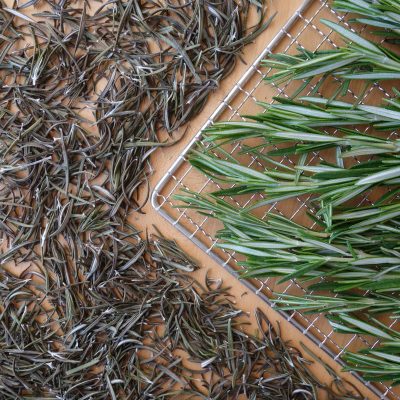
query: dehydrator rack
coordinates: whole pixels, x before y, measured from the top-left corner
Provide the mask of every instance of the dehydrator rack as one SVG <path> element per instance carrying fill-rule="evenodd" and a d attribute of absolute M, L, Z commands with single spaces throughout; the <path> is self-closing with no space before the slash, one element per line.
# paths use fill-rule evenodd
<path fill-rule="evenodd" d="M 216 183 L 200 175 L 187 161 L 187 155 L 201 140 L 203 129 L 218 120 L 241 119 L 241 115 L 258 110 L 256 100 L 271 101 L 273 96 L 282 96 L 289 97 L 293 90 L 293 82 L 280 86 L 266 84 L 263 80 L 272 71 L 261 68 L 260 62 L 272 52 L 296 53 L 296 48 L 303 47 L 312 50 L 336 47 L 335 34 L 320 22 L 321 18 L 337 21 L 348 29 L 353 29 L 346 20 L 346 16 L 331 9 L 329 0 L 306 0 L 257 58 L 244 75 L 235 85 L 173 164 L 155 188 L 152 195 L 152 206 L 170 223 L 224 268 L 237 277 L 239 268 L 235 254 L 216 248 L 215 234 L 219 227 L 214 221 L 187 208 L 178 208 L 178 202 L 174 199 L 174 195 L 180 193 L 183 188 L 200 193 L 206 193 L 216 188 Z M 341 358 L 345 350 L 368 346 L 372 347 L 378 344 L 357 335 L 344 335 L 334 333 L 326 319 L 321 314 L 305 315 L 299 312 L 280 312 L 281 315 L 295 326 L 340 364 L 345 365 Z M 273 291 L 276 287 L 276 279 L 242 281 L 243 284 L 253 291 L 267 303 L 273 306 Z M 354 374 L 381 399 L 400 399 L 400 393 L 382 383 L 372 383 L 364 381 L 361 377 Z M 368 102 L 371 97 L 378 98 L 391 97 L 383 86 L 375 84 L 366 92 L 362 91 L 362 99 L 357 93 L 349 91 L 349 95 L 363 102 Z M 279 203 L 272 206 L 270 211 L 278 212 L 290 218 L 294 218 L 308 209 L 305 200 L 297 199 L 293 205 L 283 211 L 279 209 Z M 279 292 L 300 294 L 304 290 L 298 282 L 292 281 L 288 284 L 279 286 Z M 262 164 L 256 157 L 250 157 L 248 165 Z M 254 196 L 237 205 L 244 207 L 254 200 Z M 304 95 L 312 91 L 315 82 L 303 90 Z M 240 143 L 230 150 L 233 157 L 240 148 Z M 362 200 L 368 202 L 367 196 Z M 394 320 L 391 326 L 398 322 Z"/>

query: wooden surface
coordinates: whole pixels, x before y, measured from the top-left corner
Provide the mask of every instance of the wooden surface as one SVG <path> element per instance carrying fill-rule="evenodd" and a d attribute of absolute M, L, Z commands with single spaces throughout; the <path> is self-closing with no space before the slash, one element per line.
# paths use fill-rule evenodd
<path fill-rule="evenodd" d="M 166 237 L 175 239 L 187 253 L 197 260 L 201 268 L 195 273 L 198 280 L 203 280 L 206 273 L 215 278 L 222 279 L 226 286 L 231 286 L 231 292 L 235 295 L 238 307 L 247 312 L 251 317 L 255 332 L 254 313 L 256 308 L 262 309 L 271 320 L 279 322 L 284 339 L 290 340 L 292 345 L 299 347 L 302 342 L 325 361 L 331 368 L 358 388 L 365 398 L 370 399 L 377 397 L 350 374 L 340 372 L 341 367 L 288 322 L 251 292 L 239 281 L 232 277 L 228 272 L 218 265 L 207 255 L 181 234 L 170 224 L 161 217 L 148 202 L 143 210 L 144 214 L 132 213 L 129 217 L 130 221 L 145 234 L 154 232 L 154 225 Z M 151 164 L 154 171 L 150 179 L 150 187 L 154 188 L 188 143 L 222 100 L 255 59 L 302 3 L 305 0 L 270 0 L 270 6 L 269 15 L 277 11 L 277 14 L 269 29 L 252 44 L 243 51 L 243 59 L 246 63 L 238 61 L 234 72 L 222 82 L 220 88 L 216 91 L 199 116 L 190 123 L 189 127 L 182 128 L 174 137 L 178 138 L 185 132 L 183 139 L 173 146 L 160 148 L 151 156 Z M 325 382 L 331 382 L 331 377 L 316 363 L 313 367 L 315 375 Z M 302 40 L 307 42 L 308 38 L 306 37 Z M 199 182 L 203 178 L 199 175 Z"/>
<path fill-rule="evenodd" d="M 239 281 L 232 277 L 228 272 L 218 265 L 206 254 L 181 234 L 155 211 L 150 204 L 146 204 L 144 215 L 131 215 L 131 221 L 137 227 L 145 229 L 151 234 L 154 224 L 166 237 L 175 238 L 182 248 L 200 263 L 201 269 L 196 273 L 198 279 L 202 280 L 207 272 L 213 277 L 221 279 L 231 288 L 231 292 L 236 296 L 237 306 L 250 314 L 254 323 L 253 313 L 257 307 L 262 309 L 272 321 L 279 321 L 284 338 L 290 340 L 293 345 L 298 346 L 303 342 L 333 368 L 338 374 L 354 384 L 366 398 L 373 399 L 377 397 L 350 374 L 340 372 L 341 367 L 288 322 L 251 292 Z M 220 87 L 208 102 L 205 108 L 199 116 L 191 122 L 182 140 L 172 147 L 158 149 L 153 155 L 151 161 L 154 172 L 150 179 L 152 189 L 158 183 L 188 143 L 206 121 L 221 101 L 249 67 L 239 61 L 233 73 L 223 81 Z M 303 0 L 291 0 L 283 2 L 279 0 L 273 0 L 271 4 L 270 13 L 277 11 L 278 13 L 269 29 L 251 45 L 244 50 L 243 58 L 247 64 L 251 64 L 297 9 L 302 4 Z M 314 369 L 316 375 L 320 377 L 322 381 L 329 382 L 331 378 L 328 374 L 323 372 L 321 367 L 315 364 Z M 182 134 L 183 130 L 177 132 L 176 137 Z M 303 42 L 307 42 L 308 38 L 303 36 Z M 199 183 L 204 178 L 198 175 Z M 313 40 L 310 36 L 309 41 Z"/>

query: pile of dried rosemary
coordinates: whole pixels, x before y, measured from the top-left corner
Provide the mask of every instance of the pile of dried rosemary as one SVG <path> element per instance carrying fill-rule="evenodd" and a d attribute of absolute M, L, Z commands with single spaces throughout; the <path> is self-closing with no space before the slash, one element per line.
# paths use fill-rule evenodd
<path fill-rule="evenodd" d="M 40 259 L 42 263 L 58 264 L 70 256 L 76 271 L 92 259 L 96 259 L 104 246 L 117 248 L 119 243 L 112 233 L 116 226 L 123 230 L 128 212 L 141 210 L 143 203 L 138 201 L 138 190 L 147 180 L 149 157 L 156 148 L 168 143 L 159 141 L 158 135 L 165 131 L 171 133 L 196 115 L 220 80 L 230 72 L 241 49 L 267 27 L 264 2 L 237 2 L 233 0 L 215 3 L 171 1 L 165 2 L 109 1 L 104 3 L 84 2 L 80 5 L 69 1 L 37 1 L 22 4 L 0 5 L 0 161 L 1 165 L 0 222 L 7 250 L 0 258 L 3 263 L 11 258 L 18 262 Z M 251 28 L 248 19 L 250 12 L 259 17 Z"/>
<path fill-rule="evenodd" d="M 250 335 L 244 330 L 249 318 L 236 308 L 227 288 L 220 282 L 207 278 L 204 287 L 184 273 L 197 267 L 173 242 L 158 237 L 150 241 L 121 239 L 120 254 L 115 266 L 117 273 L 108 278 L 107 270 L 113 262 L 108 250 L 99 259 L 104 269 L 103 279 L 97 275 L 97 285 L 87 280 L 68 285 L 59 283 L 62 277 L 24 271 L 19 276 L 3 271 L 0 277 L 1 311 L 0 344 L 0 397 L 4 399 L 162 399 L 172 398 L 215 399 L 238 399 L 242 395 L 249 399 L 315 399 L 324 391 L 330 399 L 357 399 L 349 393 L 354 390 L 328 369 L 334 380 L 332 386 L 325 385 L 314 378 L 309 369 L 310 362 L 303 358 L 300 352 L 282 339 L 261 311 L 257 310 L 258 334 Z"/>

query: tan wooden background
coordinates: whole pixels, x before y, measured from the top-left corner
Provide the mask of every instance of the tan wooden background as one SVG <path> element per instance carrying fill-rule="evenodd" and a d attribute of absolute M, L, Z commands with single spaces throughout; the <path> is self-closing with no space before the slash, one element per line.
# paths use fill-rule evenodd
<path fill-rule="evenodd" d="M 377 398 L 371 392 L 349 373 L 342 373 L 339 365 L 289 323 L 251 292 L 239 281 L 232 277 L 229 273 L 216 263 L 181 234 L 171 225 L 162 218 L 148 202 L 144 209 L 144 214 L 133 213 L 129 216 L 130 222 L 142 230 L 144 234 L 154 232 L 154 225 L 166 237 L 176 239 L 183 249 L 197 261 L 201 267 L 195 274 L 197 279 L 202 280 L 207 272 L 211 277 L 223 280 L 226 286 L 230 286 L 232 294 L 236 297 L 237 307 L 250 314 L 255 332 L 254 310 L 260 307 L 273 322 L 279 322 L 284 339 L 290 340 L 292 345 L 297 346 L 302 342 L 336 371 L 338 375 L 342 376 L 358 388 L 365 398 L 370 399 Z M 301 4 L 305 0 L 269 0 L 270 9 L 269 15 L 277 11 L 277 15 L 269 28 L 253 44 L 246 47 L 243 53 L 243 58 L 247 63 L 238 62 L 232 74 L 222 82 L 220 87 L 209 100 L 206 106 L 198 117 L 192 121 L 188 127 L 183 128 L 175 134 L 178 139 L 186 129 L 183 139 L 173 146 L 160 148 L 151 157 L 153 173 L 150 179 L 150 185 L 153 189 L 185 147 L 217 106 L 247 69 L 247 64 L 251 64 Z M 312 368 L 316 376 L 326 383 L 332 378 L 316 363 Z M 6 0 L 7 6 L 12 7 L 12 0 Z"/>

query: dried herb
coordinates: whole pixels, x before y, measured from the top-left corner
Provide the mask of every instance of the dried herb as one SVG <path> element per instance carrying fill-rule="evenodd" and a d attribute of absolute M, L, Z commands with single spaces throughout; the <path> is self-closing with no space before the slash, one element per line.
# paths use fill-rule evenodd
<path fill-rule="evenodd" d="M 241 50 L 269 25 L 270 21 L 265 19 L 265 2 L 238 2 L 232 0 L 214 3 L 172 1 L 164 4 L 156 2 L 114 1 L 101 4 L 29 1 L 19 8 L 0 5 L 0 139 L 1 186 L 0 197 L 0 217 L 4 239 L 8 240 L 7 249 L 0 257 L 1 263 L 12 259 L 18 263 L 40 256 L 42 260 L 58 260 L 61 251 L 77 271 L 88 253 L 95 253 L 103 246 L 118 248 L 119 243 L 110 232 L 117 226 L 124 228 L 127 215 L 134 211 L 140 212 L 148 197 L 148 174 L 151 170 L 149 158 L 157 147 L 168 145 L 176 140 L 163 140 L 165 133 L 171 134 L 200 111 L 209 95 L 232 69 Z M 256 22 L 250 27 L 249 14 L 256 15 Z M 31 7 L 45 5 L 42 11 Z"/>
<path fill-rule="evenodd" d="M 46 289 L 45 276 L 27 271 L 18 276 L 3 271 L 0 284 L 1 300 L 0 329 L 2 374 L 0 380 L 0 396 L 5 399 L 35 398 L 102 399 L 163 399 L 186 395 L 190 398 L 237 399 L 244 395 L 251 399 L 266 397 L 273 399 L 315 399 L 320 391 L 325 391 L 330 399 L 359 398 L 350 385 L 336 377 L 333 387 L 324 385 L 313 376 L 309 369 L 310 361 L 306 360 L 296 348 L 285 342 L 260 310 L 256 314 L 259 331 L 255 336 L 245 333 L 249 318 L 236 308 L 227 288 L 221 282 L 207 278 L 204 287 L 183 272 L 196 269 L 196 265 L 172 242 L 157 236 L 155 240 L 144 242 L 139 239 L 124 243 L 121 264 L 131 251 L 130 268 L 118 268 L 118 274 L 95 283 L 86 280 L 64 286 L 50 278 L 51 290 Z M 104 249 L 98 253 L 99 260 L 108 259 L 108 251 Z"/>

